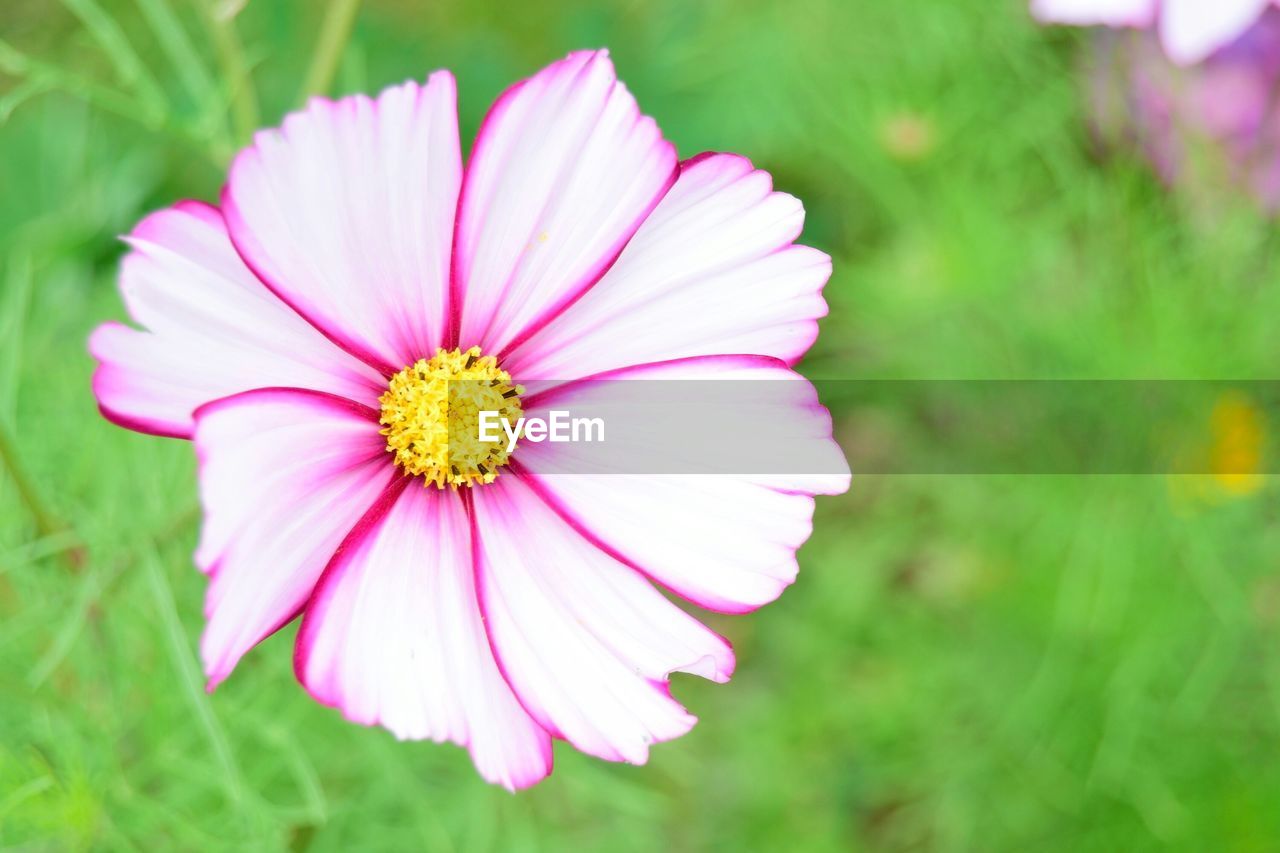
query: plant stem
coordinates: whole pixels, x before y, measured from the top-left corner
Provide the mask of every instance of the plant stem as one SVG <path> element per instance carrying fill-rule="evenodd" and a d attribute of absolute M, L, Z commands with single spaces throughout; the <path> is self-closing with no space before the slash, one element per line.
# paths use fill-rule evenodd
<path fill-rule="evenodd" d="M 331 0 L 299 99 L 303 103 L 309 96 L 328 94 L 352 29 L 360 4 L 360 0 Z"/>
<path fill-rule="evenodd" d="M 58 66 L 34 59 L 17 50 L 5 40 L 0 39 L 0 71 L 46 88 L 58 89 L 80 98 L 98 107 L 130 119 L 151 130 L 160 129 L 164 123 L 164 113 L 140 103 L 134 97 L 75 74 Z"/>
<path fill-rule="evenodd" d="M 245 144 L 259 124 L 259 111 L 257 97 L 252 78 L 235 26 L 235 15 L 221 16 L 210 13 L 209 20 L 220 64 L 230 87 L 229 96 L 235 145 Z"/>
<path fill-rule="evenodd" d="M 7 470 L 17 489 L 20 497 L 34 519 L 39 536 L 42 538 L 66 531 L 70 528 L 52 513 L 44 504 L 33 484 L 20 465 L 17 450 L 4 425 L 0 423 L 0 466 Z"/>

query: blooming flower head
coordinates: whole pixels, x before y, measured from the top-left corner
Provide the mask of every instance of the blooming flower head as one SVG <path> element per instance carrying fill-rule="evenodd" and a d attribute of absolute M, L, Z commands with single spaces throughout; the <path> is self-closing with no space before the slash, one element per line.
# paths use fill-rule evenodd
<path fill-rule="evenodd" d="M 802 228 L 803 208 L 742 157 L 707 153 L 682 162 L 617 78 L 605 51 L 575 53 L 505 91 L 486 116 L 464 169 L 457 128 L 455 81 L 447 71 L 367 97 L 314 101 L 236 156 L 218 207 L 187 201 L 149 216 L 130 234 L 119 282 L 131 316 L 144 330 L 106 323 L 91 338 L 96 396 L 107 419 L 142 432 L 194 439 L 205 518 L 195 562 L 210 577 L 201 654 L 211 690 L 255 644 L 300 615 L 294 660 L 297 678 L 314 697 L 362 724 L 381 724 L 399 736 L 465 744 L 483 778 L 515 790 L 550 773 L 552 737 L 604 759 L 642 763 L 651 744 L 682 735 L 696 720 L 669 694 L 668 675 L 678 670 L 725 682 L 735 666 L 730 645 L 660 593 L 655 583 L 694 603 L 720 612 L 746 612 L 774 599 L 796 576 L 795 551 L 810 533 L 814 494 L 846 490 L 848 471 L 811 387 L 790 369 L 815 339 L 831 262 L 824 254 L 793 243 Z M 533 450 L 476 441 L 479 412 L 532 416 L 580 397 L 601 379 L 786 380 L 803 398 L 775 432 L 814 439 L 825 449 L 831 475 L 546 474 Z"/>
<path fill-rule="evenodd" d="M 1160 31 L 1143 31 L 1126 38 L 1111 32 L 1099 34 L 1090 83 L 1094 125 L 1104 142 L 1135 144 L 1166 182 L 1203 194 L 1223 185 L 1242 187 L 1271 211 L 1280 205 L 1280 118 L 1273 108 L 1273 93 L 1280 82 L 1280 9 L 1271 9 L 1271 3 L 1148 3 L 1139 10 L 1139 4 L 1042 0 L 1032 5 L 1047 19 L 1081 23 L 1140 24 L 1159 13 Z"/>

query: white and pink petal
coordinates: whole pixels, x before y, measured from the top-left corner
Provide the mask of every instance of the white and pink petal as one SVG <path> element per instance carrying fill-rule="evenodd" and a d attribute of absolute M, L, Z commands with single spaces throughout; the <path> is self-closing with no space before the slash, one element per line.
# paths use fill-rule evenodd
<path fill-rule="evenodd" d="M 1041 21 L 1080 26 L 1101 25 L 1105 26 L 1145 28 L 1154 24 L 1161 0 L 1032 0 L 1031 7 L 1033 15 Z"/>
<path fill-rule="evenodd" d="M 703 608 L 742 613 L 774 600 L 797 576 L 796 552 L 812 532 L 813 495 L 843 493 L 851 483 L 847 462 L 832 436 L 832 422 L 811 384 L 774 359 L 752 356 L 719 356 L 637 366 L 592 379 L 558 385 L 527 398 L 526 416 L 548 419 L 555 409 L 587 417 L 600 416 L 609 432 L 604 443 L 522 443 L 514 457 L 521 473 L 536 491 L 583 535 L 622 561 Z M 662 410 L 672 405 L 688 420 L 669 420 Z"/>
<path fill-rule="evenodd" d="M 454 220 L 462 171 L 457 125 L 455 80 L 449 72 L 437 72 L 423 85 L 408 83 L 385 90 L 375 100 L 361 94 L 333 101 L 314 98 L 305 110 L 286 117 L 280 130 L 262 130 L 234 162 L 222 202 L 233 242 L 248 264 L 273 291 L 345 349 L 385 372 L 393 372 L 421 357 L 429 357 L 444 340 L 450 312 L 448 285 Z"/>
<path fill-rule="evenodd" d="M 637 232 L 615 264 L 580 300 L 513 350 L 503 364 L 520 378 L 571 379 L 636 364 L 713 354 L 750 353 L 772 356 L 791 364 L 799 360 L 817 337 L 817 320 L 828 312 L 821 292 L 831 273 L 831 258 L 819 251 L 793 243 L 803 229 L 804 209 L 796 198 L 773 190 L 771 177 L 738 155 L 707 154 L 683 163 L 675 185 Z"/>
<path fill-rule="evenodd" d="M 515 791 L 545 778 L 552 766 L 550 735 L 525 712 L 498 670 L 485 633 L 474 588 L 470 524 L 459 493 L 422 487 L 421 482 L 401 480 L 355 529 L 326 570 L 306 610 L 298 637 L 295 664 L 299 679 L 320 702 L 339 708 L 348 719 L 367 725 L 382 724 L 400 738 L 450 741 L 467 747 L 482 778 Z"/>
<path fill-rule="evenodd" d="M 475 345 L 498 356 L 566 308 L 600 278 L 676 179 L 677 161 L 674 148 L 664 140 L 653 120 L 641 114 L 632 95 L 618 80 L 606 51 L 574 53 L 511 88 L 497 100 L 482 124 L 467 170 L 459 204 L 454 257 L 453 300 L 461 306 L 457 343 L 464 348 Z"/>
<path fill-rule="evenodd" d="M 649 582 L 584 539 L 517 476 L 505 475 L 492 484 L 472 491 L 477 576 L 483 615 L 491 644 L 504 675 L 527 710 L 544 728 L 592 756 L 638 764 L 646 762 L 650 745 L 681 736 L 697 722 L 672 696 L 667 681 L 670 672 L 682 671 L 723 682 L 731 675 L 735 661 L 729 644 L 663 597 Z"/>
<path fill-rule="evenodd" d="M 210 205 L 188 201 L 148 216 L 125 239 L 131 249 L 121 263 L 120 288 L 131 317 L 145 328 L 140 330 L 115 323 L 102 324 L 90 337 L 89 349 L 99 363 L 93 382 L 100 409 L 109 420 L 142 432 L 190 438 L 193 411 L 204 403 L 242 391 L 265 386 L 292 386 L 329 392 L 360 400 L 375 400 L 384 382 L 378 372 L 338 348 L 267 290 L 245 266 L 230 243 L 221 214 Z"/>
<path fill-rule="evenodd" d="M 294 389 L 260 389 L 218 400 L 198 410 L 195 437 L 204 521 L 195 563 L 211 577 L 205 604 L 206 627 L 201 642 L 201 653 L 210 689 L 228 676 L 244 653 L 298 614 L 339 544 L 399 474 L 386 453 L 375 411 L 332 395 Z"/>
<path fill-rule="evenodd" d="M 1166 53 L 1177 64 L 1188 65 L 1202 61 L 1219 49 L 1233 42 L 1255 23 L 1266 8 L 1272 5 L 1272 0 L 1162 0 L 1160 15 L 1160 35 Z"/>

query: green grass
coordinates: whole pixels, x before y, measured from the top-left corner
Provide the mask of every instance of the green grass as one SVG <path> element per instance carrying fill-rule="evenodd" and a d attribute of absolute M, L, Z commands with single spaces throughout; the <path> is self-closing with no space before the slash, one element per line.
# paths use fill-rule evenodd
<path fill-rule="evenodd" d="M 204 693 L 195 652 L 204 582 L 191 563 L 197 508 L 190 446 L 117 430 L 95 414 L 85 336 L 101 320 L 124 317 L 113 283 L 122 234 L 143 214 L 182 197 L 215 199 L 226 159 L 256 115 L 267 125 L 296 103 L 321 23 L 308 2 L 252 0 L 231 31 L 187 0 L 15 0 L 0 25 L 0 155 L 0 421 L 43 502 L 74 531 L 42 530 L 9 478 L 0 478 L 0 846 L 22 849 L 493 849 L 1268 850 L 1280 844 L 1280 531 L 1274 484 L 1248 495 L 1191 498 L 1165 477 L 859 477 L 846 497 L 822 500 L 799 582 L 776 603 L 751 616 L 709 618 L 737 647 L 739 670 L 728 686 L 678 676 L 674 691 L 702 720 L 687 738 L 657 748 L 645 768 L 603 764 L 558 745 L 554 776 L 518 797 L 483 784 L 457 747 L 397 742 L 383 730 L 355 727 L 307 698 L 290 673 L 291 628 L 264 643 L 213 696 Z M 368 2 L 338 64 L 333 92 L 371 90 L 445 66 L 459 73 L 464 140 L 502 86 L 576 47 L 609 45 L 623 77 L 684 156 L 711 148 L 747 154 L 808 205 L 806 240 L 835 256 L 830 315 L 804 371 L 825 378 L 1272 378 L 1280 359 L 1274 226 L 1228 195 L 1170 197 L 1137 162 L 1092 154 L 1075 75 L 1079 35 L 1034 28 L 1018 0 L 843 0 L 572 3 Z M 870 440 L 907 454 L 922 433 L 839 410 L 837 430 L 852 448 Z M 915 151 L 891 142 L 902 123 L 925 129 Z M 235 84 L 251 68 L 256 99 Z"/>

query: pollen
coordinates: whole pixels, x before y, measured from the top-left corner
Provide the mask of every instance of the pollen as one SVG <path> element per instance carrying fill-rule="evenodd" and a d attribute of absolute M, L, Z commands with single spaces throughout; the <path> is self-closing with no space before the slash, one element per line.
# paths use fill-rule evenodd
<path fill-rule="evenodd" d="M 495 357 L 482 355 L 478 346 L 464 351 L 439 349 L 431 359 L 422 359 L 396 373 L 380 398 L 382 434 L 387 440 L 386 449 L 408 476 L 422 476 L 425 485 L 434 485 L 440 489 L 491 483 L 510 457 L 506 442 L 484 442 L 478 437 L 480 412 L 496 412 L 499 418 L 515 424 L 523 413 L 519 399 L 525 388 L 512 384 L 510 374 L 499 368 Z"/>

